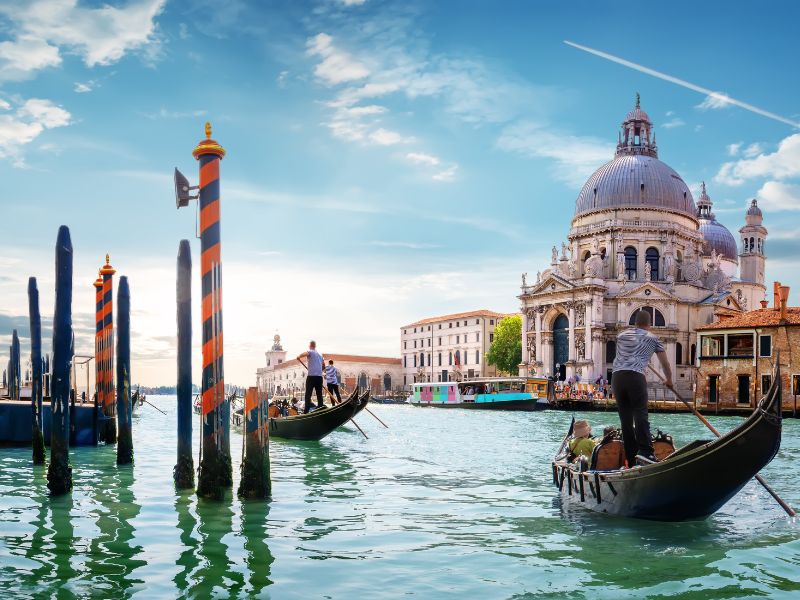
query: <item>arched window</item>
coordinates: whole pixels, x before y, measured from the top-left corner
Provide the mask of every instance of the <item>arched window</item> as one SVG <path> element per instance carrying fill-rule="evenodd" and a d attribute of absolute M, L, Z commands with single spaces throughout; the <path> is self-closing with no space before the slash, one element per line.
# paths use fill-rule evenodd
<path fill-rule="evenodd" d="M 455 364 L 457 365 L 461 365 L 460 355 L 460 351 L 458 350 L 456 350 L 455 355 Z"/>
<path fill-rule="evenodd" d="M 392 387 L 391 377 L 388 373 L 384 375 L 383 380 L 383 384 L 384 392 L 386 392 L 391 391 Z"/>
<path fill-rule="evenodd" d="M 676 343 L 675 351 L 675 355 L 676 365 L 681 365 L 682 363 L 682 346 L 680 342 Z"/>
<path fill-rule="evenodd" d="M 449 353 L 449 365 L 452 365 L 453 363 L 453 355 L 452 351 L 450 352 Z"/>
<path fill-rule="evenodd" d="M 629 320 L 629 325 L 635 325 L 636 316 L 639 310 L 644 311 L 650 314 L 651 320 L 652 325 L 656 327 L 665 327 L 665 320 L 663 314 L 659 310 L 652 307 L 647 307 L 647 306 L 639 309 L 632 314 Z"/>
<path fill-rule="evenodd" d="M 358 386 L 365 389 L 368 387 L 368 377 L 366 373 L 365 372 L 361 372 L 358 379 Z"/>
<path fill-rule="evenodd" d="M 676 281 L 682 281 L 682 270 L 683 256 L 681 252 L 677 250 L 676 257 L 676 270 L 675 277 Z"/>
<path fill-rule="evenodd" d="M 690 356 L 691 364 L 694 365 L 696 360 L 696 346 L 695 344 L 691 344 L 690 349 Z"/>
<path fill-rule="evenodd" d="M 754 238 L 752 237 L 750 237 L 749 244 L 749 249 L 751 252 L 753 251 L 755 247 L 754 242 Z"/>
<path fill-rule="evenodd" d="M 606 362 L 611 364 L 615 360 L 616 354 L 616 340 L 608 340 L 606 343 Z"/>
<path fill-rule="evenodd" d="M 659 251 L 655 248 L 652 247 L 647 249 L 645 258 L 647 263 L 650 267 L 650 281 L 659 281 Z"/>
<path fill-rule="evenodd" d="M 417 358 L 416 353 L 413 358 L 414 358 L 414 367 L 417 367 Z"/>
<path fill-rule="evenodd" d="M 626 276 L 628 280 L 636 280 L 637 276 L 637 251 L 633 246 L 629 246 L 624 249 L 625 270 Z"/>
<path fill-rule="evenodd" d="M 442 354 L 440 351 L 438 354 L 438 366 L 442 366 Z"/>
<path fill-rule="evenodd" d="M 419 359 L 420 365 L 422 367 L 426 366 L 425 365 L 425 355 L 421 351 Z"/>
<path fill-rule="evenodd" d="M 403 364 L 404 368 L 407 368 L 407 357 L 405 354 L 403 357 Z"/>

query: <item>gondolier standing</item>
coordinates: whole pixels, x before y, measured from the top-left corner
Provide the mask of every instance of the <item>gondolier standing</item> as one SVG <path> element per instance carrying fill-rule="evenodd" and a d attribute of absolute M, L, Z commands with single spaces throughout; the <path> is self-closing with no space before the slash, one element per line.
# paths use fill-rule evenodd
<path fill-rule="evenodd" d="M 651 317 L 649 313 L 640 309 L 636 314 L 634 327 L 629 328 L 618 335 L 616 345 L 616 356 L 613 363 L 612 387 L 618 408 L 626 457 L 629 466 L 634 467 L 637 454 L 655 461 L 650 434 L 647 403 L 647 384 L 644 372 L 654 352 L 657 356 L 665 376 L 666 387 L 672 387 L 672 374 L 663 343 L 650 331 Z"/>
<path fill-rule="evenodd" d="M 307 374 L 305 394 L 305 413 L 310 412 L 312 405 L 311 400 L 312 392 L 316 391 L 318 408 L 324 408 L 323 395 L 323 371 L 324 359 L 322 355 L 316 351 L 316 342 L 311 340 L 307 354 Z M 300 355 L 297 360 L 301 360 Z"/>
<path fill-rule="evenodd" d="M 341 397 L 339 389 L 339 375 L 338 370 L 334 365 L 334 361 L 329 359 L 328 365 L 325 369 L 327 388 L 333 404 L 341 401 Z M 333 399 L 335 394 L 336 400 Z"/>

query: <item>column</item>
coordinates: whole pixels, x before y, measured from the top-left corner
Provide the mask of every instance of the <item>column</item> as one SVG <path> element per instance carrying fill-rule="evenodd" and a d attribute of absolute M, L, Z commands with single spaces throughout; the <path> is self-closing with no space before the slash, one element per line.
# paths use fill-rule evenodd
<path fill-rule="evenodd" d="M 544 361 L 542 343 L 542 313 L 537 310 L 535 316 L 535 341 L 537 361 L 542 362 L 543 365 L 546 364 Z"/>
<path fill-rule="evenodd" d="M 522 320 L 521 335 L 522 339 L 521 341 L 522 345 L 522 358 L 521 362 L 527 366 L 530 362 L 527 348 L 528 336 L 528 326 L 527 307 L 523 306 L 520 310 L 521 310 Z"/>
<path fill-rule="evenodd" d="M 575 349 L 575 311 L 574 306 L 571 302 L 568 311 L 569 326 L 568 335 L 568 344 L 569 348 L 568 353 L 568 360 L 573 362 L 576 358 Z"/>

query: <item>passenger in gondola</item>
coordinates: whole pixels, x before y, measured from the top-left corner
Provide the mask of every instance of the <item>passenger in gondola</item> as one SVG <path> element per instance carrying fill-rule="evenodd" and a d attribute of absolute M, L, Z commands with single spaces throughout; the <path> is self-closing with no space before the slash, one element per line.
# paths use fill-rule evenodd
<path fill-rule="evenodd" d="M 650 331 L 651 317 L 649 313 L 640 309 L 636 314 L 634 326 L 620 333 L 617 337 L 617 352 L 613 364 L 612 389 L 618 408 L 626 457 L 629 466 L 635 466 L 637 454 L 648 461 L 655 461 L 648 419 L 646 369 L 653 354 L 657 356 L 665 376 L 665 386 L 672 388 L 672 373 L 663 343 Z"/>
<path fill-rule="evenodd" d="M 584 457 L 590 459 L 593 451 L 598 442 L 591 437 L 592 430 L 589 423 L 583 419 L 575 422 L 573 430 L 573 438 L 568 445 L 571 457 L 577 458 Z"/>
<path fill-rule="evenodd" d="M 278 418 L 282 415 L 280 415 L 280 410 L 275 402 L 269 404 L 268 413 L 269 418 Z"/>
<path fill-rule="evenodd" d="M 290 416 L 294 416 L 300 414 L 300 409 L 301 409 L 299 401 L 299 399 L 295 397 L 292 400 L 291 409 L 290 407 L 289 414 Z"/>

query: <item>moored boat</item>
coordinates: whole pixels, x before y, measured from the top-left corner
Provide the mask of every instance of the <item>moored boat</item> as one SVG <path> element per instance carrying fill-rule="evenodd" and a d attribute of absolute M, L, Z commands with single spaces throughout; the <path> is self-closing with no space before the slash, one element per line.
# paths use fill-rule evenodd
<path fill-rule="evenodd" d="M 534 386 L 531 378 L 511 377 L 507 378 L 492 378 L 469 380 L 461 382 L 420 383 L 413 384 L 413 392 L 408 401 L 411 405 L 427 407 L 497 410 L 532 411 L 541 410 L 548 407 L 548 401 L 546 393 L 546 380 L 542 380 L 544 384 L 543 391 Z"/>
<path fill-rule="evenodd" d="M 309 413 L 294 416 L 269 418 L 269 433 L 270 437 L 299 440 L 320 440 L 353 417 L 357 412 L 359 404 L 359 390 L 357 386 L 347 399 L 335 405 L 315 410 Z"/>
<path fill-rule="evenodd" d="M 658 462 L 629 468 L 607 462 L 611 456 L 624 457 L 622 453 L 608 445 L 610 452 L 604 452 L 605 444 L 596 449 L 587 470 L 580 471 L 580 463 L 570 463 L 565 448 L 572 431 L 571 427 L 551 465 L 553 481 L 565 503 L 574 503 L 594 511 L 621 516 L 663 521 L 699 520 L 713 514 L 741 490 L 778 452 L 781 440 L 781 381 L 779 369 L 776 364 L 771 386 L 749 418 L 733 430 L 713 440 L 696 440 L 669 454 Z M 607 444 L 622 444 L 617 440 L 611 440 Z"/>
<path fill-rule="evenodd" d="M 353 417 L 365 409 L 370 400 L 370 392 L 368 388 L 358 399 L 358 401 L 354 411 Z"/>

